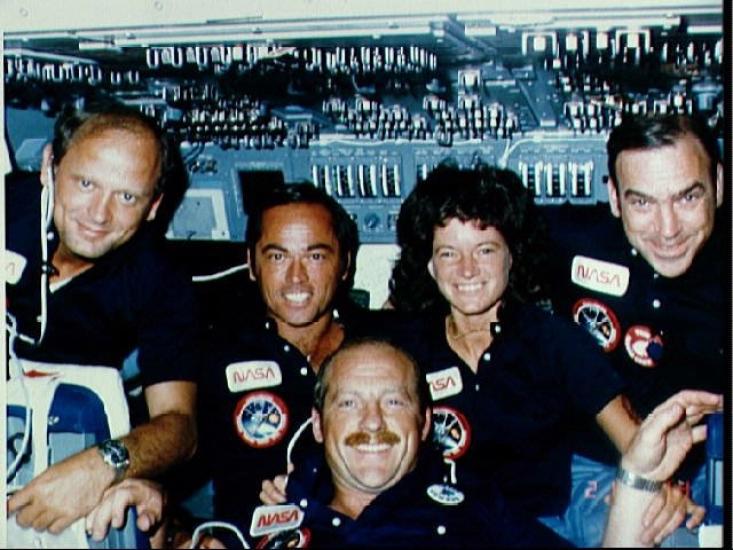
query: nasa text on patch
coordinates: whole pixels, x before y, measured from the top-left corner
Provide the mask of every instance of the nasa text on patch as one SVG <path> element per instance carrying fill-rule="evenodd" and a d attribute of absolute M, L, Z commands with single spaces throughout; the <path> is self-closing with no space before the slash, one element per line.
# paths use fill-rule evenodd
<path fill-rule="evenodd" d="M 598 292 L 615 296 L 622 296 L 626 293 L 629 283 L 629 269 L 625 266 L 579 255 L 576 255 L 573 259 L 571 269 L 571 280 L 575 284 Z"/>
<path fill-rule="evenodd" d="M 303 520 L 304 515 L 302 510 L 297 505 L 291 504 L 283 505 L 265 505 L 257 507 L 253 514 L 250 529 L 250 535 L 256 537 L 288 529 L 294 529 L 299 527 Z"/>
<path fill-rule="evenodd" d="M 274 361 L 256 360 L 232 363 L 227 366 L 225 372 L 227 381 L 227 385 L 230 392 L 240 392 L 258 388 L 270 387 L 282 384 L 282 373 L 278 364 Z"/>
<path fill-rule="evenodd" d="M 446 369 L 426 374 L 426 379 L 429 385 L 431 396 L 434 401 L 449 397 L 461 393 L 463 388 L 461 375 L 459 368 L 455 366 Z"/>

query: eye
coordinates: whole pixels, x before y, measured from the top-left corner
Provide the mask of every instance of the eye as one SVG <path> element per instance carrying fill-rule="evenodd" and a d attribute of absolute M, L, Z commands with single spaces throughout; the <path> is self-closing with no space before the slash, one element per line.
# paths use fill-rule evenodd
<path fill-rule="evenodd" d="M 82 179 L 80 180 L 79 181 L 79 187 L 83 190 L 89 190 L 93 187 L 93 183 L 90 180 Z"/>
<path fill-rule="evenodd" d="M 118 195 L 120 202 L 126 205 L 132 205 L 136 203 L 137 201 L 137 196 L 127 192 L 123 192 Z"/>
<path fill-rule="evenodd" d="M 629 201 L 631 205 L 632 206 L 638 208 L 646 208 L 650 204 L 648 200 L 649 199 L 643 198 L 645 197 L 633 196 Z"/>
<path fill-rule="evenodd" d="M 457 256 L 456 252 L 450 249 L 440 249 L 437 253 L 437 257 L 442 260 L 453 260 L 453 259 L 457 258 Z"/>
<path fill-rule="evenodd" d="M 339 409 L 352 409 L 356 408 L 357 404 L 356 400 L 352 398 L 345 398 L 338 401 L 337 405 Z"/>
<path fill-rule="evenodd" d="M 478 253 L 483 256 L 487 256 L 493 253 L 494 252 L 494 248 L 490 246 L 484 246 L 480 248 L 479 247 Z"/>
<path fill-rule="evenodd" d="M 285 259 L 285 255 L 283 252 L 279 251 L 272 251 L 268 253 L 267 253 L 266 257 L 268 261 L 276 263 L 281 262 Z"/>
<path fill-rule="evenodd" d="M 406 401 L 399 397 L 388 397 L 385 402 L 386 406 L 390 408 L 401 408 L 406 406 Z"/>
<path fill-rule="evenodd" d="M 696 190 L 688 192 L 681 197 L 682 202 L 685 203 L 690 204 L 695 202 L 701 198 L 702 194 L 699 190 Z"/>
<path fill-rule="evenodd" d="M 310 254 L 310 258 L 315 261 L 322 261 L 326 259 L 326 255 L 322 252 L 319 252 L 315 251 Z"/>

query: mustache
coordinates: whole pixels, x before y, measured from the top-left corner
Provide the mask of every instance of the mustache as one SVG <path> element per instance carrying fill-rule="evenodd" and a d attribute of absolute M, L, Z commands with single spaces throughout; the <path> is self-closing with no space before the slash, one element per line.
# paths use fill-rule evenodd
<path fill-rule="evenodd" d="M 355 446 L 367 444 L 386 444 L 393 445 L 400 442 L 400 437 L 396 434 L 386 429 L 384 429 L 372 434 L 364 432 L 355 432 L 346 437 L 344 441 L 345 445 L 353 447 Z"/>

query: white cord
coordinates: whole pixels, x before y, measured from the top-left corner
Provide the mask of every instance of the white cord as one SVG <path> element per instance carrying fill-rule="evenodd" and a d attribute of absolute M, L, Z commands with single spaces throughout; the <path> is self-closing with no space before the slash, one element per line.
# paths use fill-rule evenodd
<path fill-rule="evenodd" d="M 457 483 L 456 470 L 456 465 L 454 460 L 446 458 L 444 458 L 444 462 L 449 465 L 450 469 L 450 481 L 453 486 Z"/>
<path fill-rule="evenodd" d="M 291 464 L 291 458 L 293 449 L 297 441 L 302 434 L 306 427 L 312 423 L 312 418 L 308 418 L 305 422 L 302 423 L 291 439 L 288 444 L 286 457 L 287 461 L 287 465 Z"/>
<path fill-rule="evenodd" d="M 243 547 L 243 548 L 248 549 L 250 548 L 241 532 L 237 527 L 230 523 L 218 521 L 209 521 L 201 524 L 195 529 L 192 536 L 190 549 L 194 549 L 197 548 L 198 540 L 203 530 L 213 528 L 223 528 L 232 531 L 236 535 Z"/>
<path fill-rule="evenodd" d="M 238 265 L 234 266 L 220 272 L 208 275 L 193 276 L 192 279 L 193 282 L 206 282 L 222 278 L 237 272 L 242 271 L 249 268 L 248 263 Z"/>
<path fill-rule="evenodd" d="M 15 477 L 16 471 L 26 453 L 30 441 L 31 427 L 31 419 L 30 400 L 24 380 L 24 376 L 14 349 L 15 340 L 18 336 L 15 318 L 9 313 L 7 313 L 7 325 L 10 332 L 10 336 L 8 344 L 9 356 L 9 367 L 11 378 L 17 378 L 21 387 L 23 399 L 25 403 L 24 435 L 22 440 L 21 447 L 12 463 L 7 467 L 6 483 L 10 484 L 11 480 Z M 9 485 L 8 490 L 12 489 Z"/>

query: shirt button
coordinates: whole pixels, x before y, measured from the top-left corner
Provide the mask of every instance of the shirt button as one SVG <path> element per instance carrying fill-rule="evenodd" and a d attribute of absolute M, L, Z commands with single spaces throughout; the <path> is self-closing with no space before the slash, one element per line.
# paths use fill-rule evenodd
<path fill-rule="evenodd" d="M 283 347 L 283 349 L 285 352 L 289 352 L 290 350 L 290 346 L 287 344 L 286 343 Z"/>
<path fill-rule="evenodd" d="M 305 508 L 308 506 L 308 502 L 307 499 L 303 498 L 299 503 L 299 505 L 301 508 Z"/>
<path fill-rule="evenodd" d="M 481 386 L 477 383 L 475 386 L 475 391 L 479 391 L 480 387 Z"/>
<path fill-rule="evenodd" d="M 308 369 L 307 367 L 303 367 L 300 369 L 300 373 L 302 376 L 306 376 L 308 373 Z"/>
<path fill-rule="evenodd" d="M 341 523 L 341 522 L 340 518 L 336 517 L 334 517 L 331 522 L 334 527 L 339 527 Z"/>
<path fill-rule="evenodd" d="M 487 352 L 483 354 L 483 359 L 486 361 L 490 361 L 491 357 L 491 354 L 488 352 Z"/>
<path fill-rule="evenodd" d="M 501 333 L 501 325 L 499 324 L 498 323 L 495 327 L 495 332 L 498 333 L 496 334 Z"/>
<path fill-rule="evenodd" d="M 446 533 L 446 529 L 445 526 L 441 525 L 439 525 L 436 530 L 438 535 L 443 535 Z"/>
<path fill-rule="evenodd" d="M 654 299 L 652 302 L 652 304 L 653 308 L 658 309 L 661 307 L 661 301 L 658 299 Z"/>
<path fill-rule="evenodd" d="M 46 236 L 47 238 L 47 240 L 53 240 L 54 238 L 54 233 L 51 231 L 49 231 Z"/>
<path fill-rule="evenodd" d="M 658 279 L 660 275 L 659 274 L 655 272 L 653 275 L 654 280 L 655 279 Z"/>
<path fill-rule="evenodd" d="M 631 251 L 631 255 L 635 257 L 638 255 L 638 251 L 634 248 L 632 248 Z"/>

